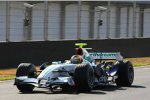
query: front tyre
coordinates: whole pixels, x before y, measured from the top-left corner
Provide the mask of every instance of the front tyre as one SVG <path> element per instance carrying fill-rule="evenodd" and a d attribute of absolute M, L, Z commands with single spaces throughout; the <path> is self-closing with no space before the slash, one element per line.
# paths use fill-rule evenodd
<path fill-rule="evenodd" d="M 16 73 L 16 77 L 27 76 L 29 78 L 36 78 L 36 70 L 35 65 L 34 65 L 30 63 L 21 63 L 18 67 Z M 20 90 L 22 92 L 32 92 L 34 88 L 34 86 L 29 84 L 20 84 L 16 82 L 17 83 L 15 83 L 19 91 Z"/>
<path fill-rule="evenodd" d="M 118 77 L 115 81 L 118 87 L 119 86 L 125 86 L 130 87 L 132 85 L 134 78 L 134 69 L 132 63 L 129 61 L 125 61 L 127 62 L 122 62 L 119 64 L 118 73 L 117 71 Z"/>
<path fill-rule="evenodd" d="M 74 75 L 74 79 L 76 86 L 78 90 L 88 92 L 92 89 L 93 89 L 94 85 L 94 72 L 91 66 L 87 64 L 79 64 L 78 66 L 77 64 Z"/>
<path fill-rule="evenodd" d="M 34 88 L 34 86 L 32 85 L 27 84 L 23 85 L 16 85 L 18 89 L 19 90 L 24 93 L 25 92 L 32 92 Z"/>
<path fill-rule="evenodd" d="M 16 77 L 25 76 L 27 76 L 29 78 L 36 78 L 36 72 L 37 72 L 34 64 L 30 63 L 21 63 L 18 67 L 16 73 Z"/>

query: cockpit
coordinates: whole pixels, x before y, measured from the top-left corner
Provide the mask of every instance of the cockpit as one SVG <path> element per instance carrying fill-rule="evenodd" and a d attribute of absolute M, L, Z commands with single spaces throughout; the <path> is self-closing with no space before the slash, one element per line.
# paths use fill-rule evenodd
<path fill-rule="evenodd" d="M 70 60 L 72 64 L 80 64 L 84 61 L 83 60 L 82 56 L 78 55 L 73 55 Z"/>

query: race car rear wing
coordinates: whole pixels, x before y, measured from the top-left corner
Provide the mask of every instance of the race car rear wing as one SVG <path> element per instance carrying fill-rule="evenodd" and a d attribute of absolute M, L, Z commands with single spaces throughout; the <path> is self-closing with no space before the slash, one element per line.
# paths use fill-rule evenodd
<path fill-rule="evenodd" d="M 93 52 L 89 53 L 91 57 L 95 60 L 113 60 L 122 61 L 123 59 L 123 58 L 120 53 L 121 52 Z"/>

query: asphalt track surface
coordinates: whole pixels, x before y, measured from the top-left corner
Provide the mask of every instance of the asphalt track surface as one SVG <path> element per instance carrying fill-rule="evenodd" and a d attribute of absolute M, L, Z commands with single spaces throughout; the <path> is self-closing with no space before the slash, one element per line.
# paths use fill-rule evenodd
<path fill-rule="evenodd" d="M 20 93 L 14 85 L 13 87 L 13 81 L 10 81 L 0 82 L 0 100 L 150 100 L 150 65 L 149 67 L 135 68 L 135 79 L 133 84 L 132 87 L 116 87 L 115 85 L 107 86 L 100 87 L 94 90 L 93 90 L 89 93 L 78 93 L 73 91 L 71 92 L 60 92 L 52 93 L 47 90 L 48 89 L 43 89 L 35 88 L 33 93 Z"/>

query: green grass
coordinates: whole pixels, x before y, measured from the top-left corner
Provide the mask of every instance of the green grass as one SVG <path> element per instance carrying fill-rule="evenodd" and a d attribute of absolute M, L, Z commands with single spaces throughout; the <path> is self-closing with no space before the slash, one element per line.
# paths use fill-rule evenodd
<path fill-rule="evenodd" d="M 1 75 L 0 77 L 0 81 L 2 81 L 11 80 L 15 78 L 15 75 Z"/>
<path fill-rule="evenodd" d="M 133 64 L 134 67 L 140 67 L 150 65 L 150 64 L 144 64 L 140 63 L 138 64 Z"/>
<path fill-rule="evenodd" d="M 134 67 L 137 67 L 150 65 L 150 57 L 142 57 L 140 58 L 125 58 L 125 60 L 128 60 L 132 62 Z"/>
<path fill-rule="evenodd" d="M 0 81 L 11 80 L 15 78 L 16 68 L 11 68 L 13 69 L 0 69 Z"/>

